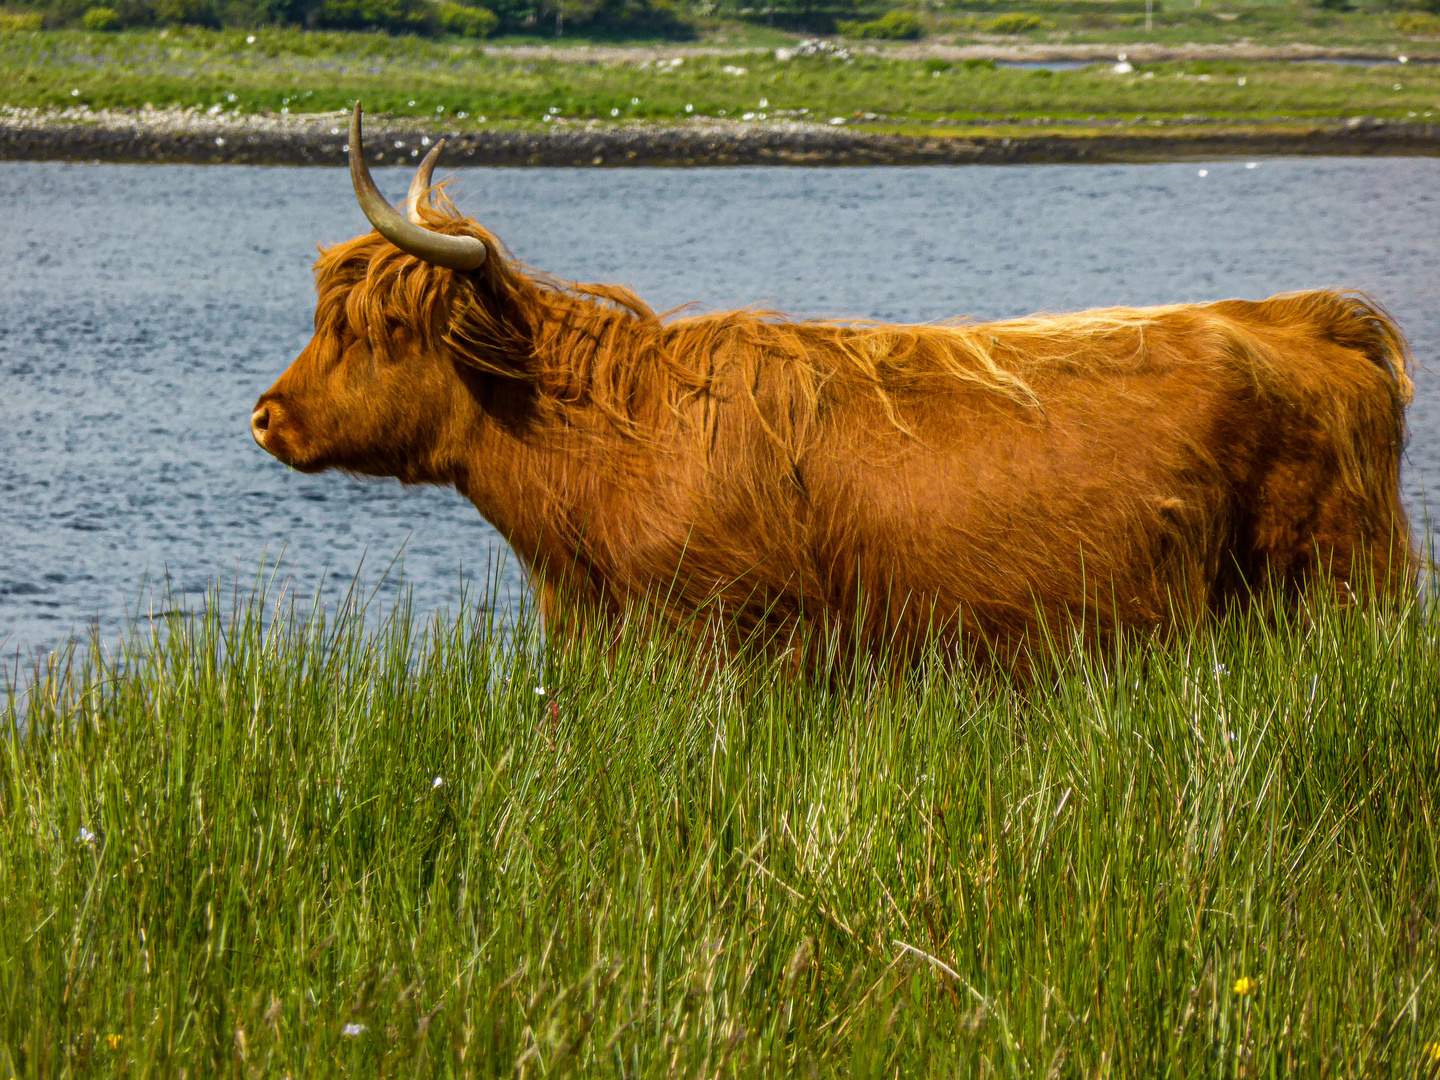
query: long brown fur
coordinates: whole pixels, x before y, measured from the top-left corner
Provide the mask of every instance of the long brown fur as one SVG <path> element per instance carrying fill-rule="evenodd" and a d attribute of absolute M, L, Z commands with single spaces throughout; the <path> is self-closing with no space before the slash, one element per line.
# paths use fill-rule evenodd
<path fill-rule="evenodd" d="M 1411 589 L 1415 564 L 1397 486 L 1411 363 L 1402 334 L 1380 307 L 1364 297 L 1320 290 L 1269 299 L 1037 316 L 994 323 L 917 326 L 789 320 L 773 312 L 741 311 L 665 319 L 620 286 L 567 284 L 519 266 L 488 231 L 443 205 L 425 213 L 429 229 L 482 239 L 491 255 L 477 272 L 459 273 L 419 262 L 373 232 L 323 252 L 317 264 L 316 338 L 261 401 L 273 418 L 264 446 L 299 469 L 337 468 L 457 486 L 503 534 L 532 573 L 551 625 L 617 617 L 639 600 L 701 630 L 741 639 L 757 630 L 785 636 L 804 621 L 822 625 L 845 649 L 908 648 L 932 636 L 1013 656 L 1044 631 L 1077 625 L 1100 637 L 1123 625 L 1155 629 L 1224 609 L 1271 585 L 1294 596 L 1308 579 L 1326 579 L 1340 600 Z"/>

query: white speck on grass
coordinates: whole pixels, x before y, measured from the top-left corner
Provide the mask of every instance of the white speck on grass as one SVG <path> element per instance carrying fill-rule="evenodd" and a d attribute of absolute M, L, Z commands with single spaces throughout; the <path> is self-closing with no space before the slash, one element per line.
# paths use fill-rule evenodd
<path fill-rule="evenodd" d="M 613 117 L 618 117 L 620 109 L 616 108 L 612 108 L 609 114 Z"/>
<path fill-rule="evenodd" d="M 413 107 L 417 104 L 415 100 L 409 100 L 407 104 L 408 107 Z"/>
<path fill-rule="evenodd" d="M 256 39 L 255 35 L 251 34 L 246 36 L 246 44 L 253 44 Z"/>
<path fill-rule="evenodd" d="M 641 100 L 637 97 L 632 97 L 630 104 L 633 106 L 639 105 Z"/>
<path fill-rule="evenodd" d="M 1134 70 L 1132 65 L 1124 60 L 1115 64 L 1112 69 L 1113 73 L 1118 74 L 1131 74 Z"/>
<path fill-rule="evenodd" d="M 685 112 L 688 114 L 693 113 L 694 109 L 693 104 L 687 103 L 685 106 Z"/>
<path fill-rule="evenodd" d="M 537 685 L 534 689 L 534 693 L 538 696 L 544 696 L 546 692 L 544 685 Z"/>
<path fill-rule="evenodd" d="M 84 844 L 92 843 L 96 839 L 96 834 L 85 827 L 81 827 L 76 837 L 76 842 Z"/>
<path fill-rule="evenodd" d="M 845 118 L 836 116 L 830 119 L 828 123 L 832 125 L 841 125 L 845 123 Z"/>
<path fill-rule="evenodd" d="M 1242 76 L 1237 81 L 1237 85 L 1242 87 L 1247 84 L 1247 78 Z"/>
<path fill-rule="evenodd" d="M 432 789 L 438 788 L 444 785 L 444 779 L 438 775 L 434 777 L 432 784 Z"/>
<path fill-rule="evenodd" d="M 357 1037 L 361 1035 L 365 1032 L 366 1028 L 364 1024 L 356 1023 L 348 1023 L 342 1029 L 340 1034 L 344 1037 Z"/>
<path fill-rule="evenodd" d="M 81 92 L 77 89 L 72 89 L 71 96 L 78 97 Z"/>

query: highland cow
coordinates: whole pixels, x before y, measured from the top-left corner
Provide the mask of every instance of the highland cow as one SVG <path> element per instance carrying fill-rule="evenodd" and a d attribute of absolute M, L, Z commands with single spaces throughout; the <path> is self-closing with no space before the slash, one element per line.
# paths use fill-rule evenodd
<path fill-rule="evenodd" d="M 461 215 L 430 185 L 438 144 L 418 169 L 403 216 L 379 194 L 364 162 L 358 104 L 351 121 L 350 168 L 357 196 L 376 231 L 324 251 L 317 265 L 315 337 L 258 403 L 250 422 L 257 443 L 300 471 L 334 469 L 456 487 L 505 538 L 530 574 L 550 628 L 618 620 L 639 601 L 671 622 L 732 640 L 822 626 L 847 654 L 934 641 L 1014 655 L 1046 630 L 1081 627 L 1092 642 L 1122 626 L 1159 630 L 1234 606 L 1270 589 L 1290 598 L 1313 585 L 1343 601 L 1410 590 L 1416 567 L 1398 489 L 1410 357 L 1398 327 L 1370 300 L 1330 291 L 943 326 L 797 320 L 746 310 L 664 320 L 624 287 L 567 283 L 521 267 L 486 229 Z"/>

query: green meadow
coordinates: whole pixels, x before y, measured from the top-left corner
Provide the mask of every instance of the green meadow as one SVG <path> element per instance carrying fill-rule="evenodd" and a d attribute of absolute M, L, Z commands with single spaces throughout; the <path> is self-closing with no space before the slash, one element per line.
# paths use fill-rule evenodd
<path fill-rule="evenodd" d="M 683 643 L 633 627 L 620 642 L 547 647 L 532 619 L 477 607 L 418 629 L 407 616 L 296 610 L 258 598 L 138 629 L 126 645 L 57 661 L 9 695 L 0 754 L 0 1076 L 1223 1077 L 1440 1076 L 1440 655 L 1434 606 L 1341 611 L 1313 602 L 1288 615 L 1236 615 L 1162 642 L 1122 640 L 1096 654 L 1059 639 L 1023 683 L 933 658 L 906 675 L 837 658 L 827 670 L 800 676 L 785 658 L 714 665 Z"/>
<path fill-rule="evenodd" d="M 1214 119 L 1261 121 L 1283 117 L 1424 117 L 1440 109 L 1440 65 L 1365 66 L 1247 61 L 1142 64 L 1123 75 L 1104 65 L 1058 72 L 996 68 L 993 64 L 857 54 L 848 62 L 820 56 L 778 60 L 773 51 L 723 56 L 676 52 L 677 65 L 613 57 L 602 62 L 527 58 L 472 42 L 336 32 L 175 29 L 104 33 L 65 30 L 16 33 L 0 38 L 0 106 L 184 107 L 228 113 L 303 113 L 346 109 L 360 97 L 369 112 L 436 120 L 450 128 L 570 120 L 679 122 L 699 117 L 831 119 L 916 122 L 1115 118 L 1130 121 Z"/>

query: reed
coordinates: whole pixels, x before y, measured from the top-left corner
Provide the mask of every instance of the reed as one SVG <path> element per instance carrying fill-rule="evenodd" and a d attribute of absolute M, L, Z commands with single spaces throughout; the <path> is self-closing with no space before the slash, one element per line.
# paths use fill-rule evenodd
<path fill-rule="evenodd" d="M 1124 640 L 1097 654 L 1061 640 L 1035 679 L 1021 684 L 933 659 L 901 678 L 846 664 L 811 678 L 783 660 L 713 665 L 680 642 L 652 638 L 638 622 L 619 640 L 549 649 L 527 612 L 503 619 L 479 606 L 419 628 L 405 610 L 367 620 L 360 604 L 298 611 L 261 593 L 135 634 L 113 656 L 98 647 L 9 692 L 0 751 L 0 1072 L 5 1075 L 1038 1076 L 1435 1075 L 1440 1069 L 1440 840 L 1440 656 L 1434 607 L 1239 615 L 1159 644 Z"/>

